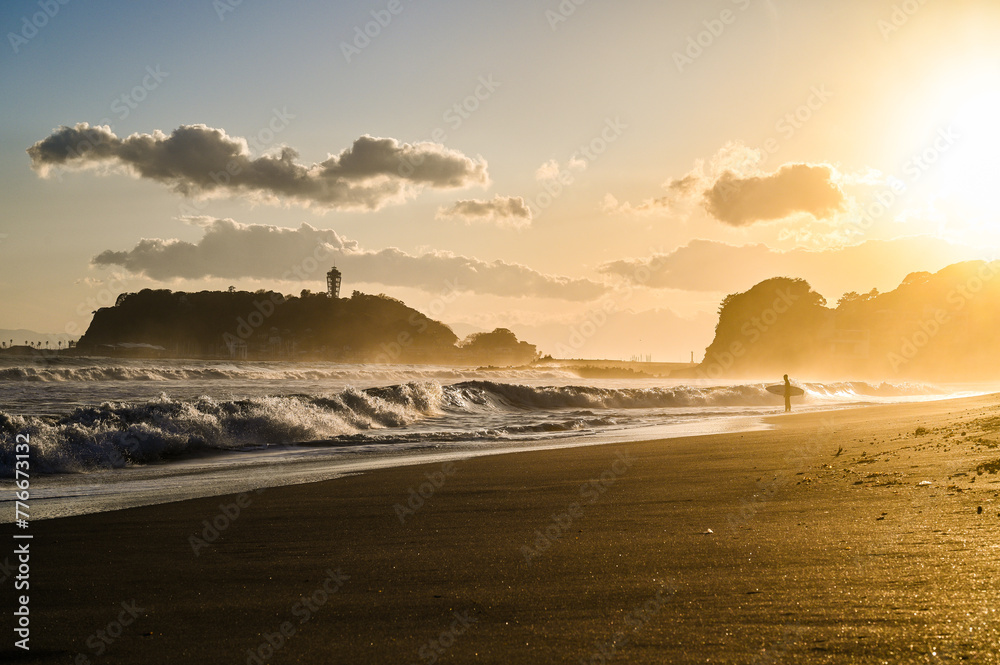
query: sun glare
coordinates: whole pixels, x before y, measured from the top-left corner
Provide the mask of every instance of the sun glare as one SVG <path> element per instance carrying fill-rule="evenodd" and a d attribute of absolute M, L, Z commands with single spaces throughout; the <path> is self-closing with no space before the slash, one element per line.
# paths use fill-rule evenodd
<path fill-rule="evenodd" d="M 972 198 L 978 198 L 988 202 L 991 209 L 994 205 L 995 195 L 987 186 L 995 183 L 998 153 L 1000 155 L 1000 91 L 992 90 L 971 99 L 960 107 L 954 118 L 954 130 L 956 135 L 955 154 L 944 167 L 948 170 L 954 172 L 952 177 L 966 183 L 966 193 Z"/>
<path fill-rule="evenodd" d="M 938 191 L 931 194 L 937 206 L 945 212 L 952 231 L 966 242 L 1000 246 L 1000 229 L 996 229 L 997 213 L 997 201 L 995 191 L 1000 140 L 1000 93 L 994 89 L 972 97 L 958 108 L 948 129 L 951 145 L 942 145 L 939 172 L 929 180 L 937 180 Z"/>
<path fill-rule="evenodd" d="M 911 135 L 925 135 L 918 149 L 908 155 L 904 177 L 910 186 L 907 216 L 913 224 L 920 218 L 924 226 L 946 239 L 1000 248 L 1000 230 L 996 226 L 998 208 L 995 190 L 1000 142 L 1000 74 L 990 65 L 952 62 L 922 86 L 923 108 L 911 125 Z"/>

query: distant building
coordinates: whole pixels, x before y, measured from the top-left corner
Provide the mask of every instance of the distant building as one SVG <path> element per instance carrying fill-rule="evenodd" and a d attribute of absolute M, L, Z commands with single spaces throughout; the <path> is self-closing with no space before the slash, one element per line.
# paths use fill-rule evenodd
<path fill-rule="evenodd" d="M 328 297 L 333 298 L 339 298 L 342 274 L 336 267 L 333 267 L 327 274 Z"/>

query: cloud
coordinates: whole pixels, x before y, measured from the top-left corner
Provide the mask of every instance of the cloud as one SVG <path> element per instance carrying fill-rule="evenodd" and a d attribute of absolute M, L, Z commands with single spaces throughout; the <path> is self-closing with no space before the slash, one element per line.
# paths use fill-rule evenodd
<path fill-rule="evenodd" d="M 620 202 L 611 194 L 606 195 L 602 207 L 605 212 L 635 215 L 661 214 L 667 212 L 691 215 L 700 207 L 718 221 L 737 227 L 787 218 L 800 213 L 807 213 L 818 219 L 827 219 L 835 213 L 846 209 L 846 198 L 841 185 L 854 182 L 859 176 L 835 173 L 831 166 L 823 164 L 788 163 L 769 174 L 761 168 L 766 157 L 762 151 L 750 148 L 741 142 L 729 142 L 708 160 L 698 159 L 688 174 L 665 181 L 663 195 L 646 199 L 638 203 Z"/>
<path fill-rule="evenodd" d="M 824 219 L 836 212 L 844 209 L 845 197 L 838 185 L 833 182 L 833 169 L 827 165 L 786 164 L 772 174 L 761 176 L 743 178 L 730 171 L 724 172 L 704 194 L 705 208 L 718 220 L 734 226 L 745 226 L 756 222 L 781 219 L 800 212 L 808 213 L 818 219 Z"/>
<path fill-rule="evenodd" d="M 554 179 L 558 176 L 560 169 L 558 161 L 554 159 L 551 159 L 540 166 L 536 171 L 535 176 L 536 180 L 542 181 Z"/>
<path fill-rule="evenodd" d="M 762 244 L 736 246 L 708 240 L 695 240 L 669 253 L 607 263 L 600 267 L 600 272 L 653 288 L 666 288 L 705 292 L 733 292 L 742 291 L 767 278 L 781 276 L 804 278 L 820 293 L 835 301 L 845 291 L 894 288 L 909 273 L 922 270 L 935 271 L 951 263 L 976 257 L 975 249 L 960 245 L 952 245 L 930 236 L 913 236 L 890 240 L 870 240 L 857 245 L 821 251 L 798 249 L 787 251 L 774 250 Z"/>
<path fill-rule="evenodd" d="M 230 219 L 188 218 L 188 222 L 204 228 L 204 236 L 196 244 L 180 240 L 144 239 L 127 251 L 104 251 L 91 261 L 96 266 L 120 266 L 131 272 L 158 280 L 218 278 L 245 278 L 299 281 L 323 281 L 328 264 L 336 263 L 348 281 L 420 288 L 438 294 L 446 289 L 511 297 L 531 296 L 576 301 L 592 300 L 605 293 L 607 287 L 595 281 L 543 274 L 523 265 L 498 261 L 490 262 L 440 251 L 412 255 L 395 248 L 366 250 L 332 230 L 318 229 L 304 223 L 298 229 L 263 225 L 245 225 Z"/>
<path fill-rule="evenodd" d="M 450 206 L 440 208 L 437 213 L 437 218 L 458 218 L 463 220 L 467 223 L 478 222 L 492 222 L 502 227 L 523 228 L 530 225 L 532 218 L 531 210 L 525 202 L 522 197 L 504 196 L 497 195 L 491 200 L 460 200 Z"/>
<path fill-rule="evenodd" d="M 298 162 L 298 152 L 283 146 L 278 153 L 251 158 L 246 139 L 228 136 L 225 131 L 201 125 L 184 125 L 167 135 L 159 131 L 119 138 L 107 127 L 81 123 L 73 127 L 62 126 L 27 150 L 33 167 L 43 178 L 55 167 L 78 168 L 123 165 L 138 177 L 159 182 L 186 196 L 225 195 L 249 195 L 258 199 L 293 203 L 327 209 L 373 210 L 414 197 L 422 188 L 453 189 L 488 184 L 487 163 L 481 158 L 473 159 L 438 144 L 426 142 L 411 144 L 365 135 L 357 139 L 353 145 L 319 163 L 308 166 Z"/>
<path fill-rule="evenodd" d="M 700 193 L 699 185 L 703 182 L 700 175 L 689 174 L 681 178 L 668 181 L 662 185 L 668 190 L 665 196 L 646 199 L 639 204 L 619 203 L 615 197 L 609 193 L 605 195 L 602 205 L 602 211 L 610 213 L 619 213 L 641 215 L 667 210 L 679 205 L 696 193 Z"/>
<path fill-rule="evenodd" d="M 74 284 L 79 285 L 83 285 L 91 287 L 99 286 L 105 283 L 105 279 L 91 277 L 87 277 L 81 278 L 74 280 Z"/>
<path fill-rule="evenodd" d="M 535 175 L 536 180 L 543 182 L 558 179 L 563 172 L 567 172 L 571 170 L 582 171 L 586 170 L 588 164 L 587 160 L 575 154 L 569 159 L 565 167 L 562 167 L 556 159 L 551 159 L 543 164 L 536 170 Z"/>
<path fill-rule="evenodd" d="M 726 170 L 734 170 L 739 173 L 752 172 L 759 172 L 758 166 L 763 157 L 759 151 L 752 150 L 741 142 L 728 142 L 707 162 L 703 159 L 696 160 L 692 169 L 684 176 L 669 179 L 661 186 L 667 191 L 661 196 L 648 198 L 637 204 L 626 202 L 621 203 L 611 194 L 606 194 L 602 208 L 606 213 L 619 213 L 631 215 L 647 215 L 665 212 L 692 211 L 701 205 L 701 198 L 705 191 L 711 187 L 717 177 Z"/>

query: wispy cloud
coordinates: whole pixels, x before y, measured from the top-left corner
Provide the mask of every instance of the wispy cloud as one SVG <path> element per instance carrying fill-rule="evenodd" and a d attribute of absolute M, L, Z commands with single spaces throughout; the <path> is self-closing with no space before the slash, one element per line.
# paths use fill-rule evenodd
<path fill-rule="evenodd" d="M 647 287 L 712 292 L 732 292 L 744 290 L 765 279 L 777 276 L 806 278 L 821 293 L 835 299 L 845 290 L 869 290 L 873 287 L 895 286 L 909 273 L 916 270 L 937 270 L 949 264 L 976 255 L 967 246 L 948 244 L 929 236 L 911 236 L 888 241 L 872 240 L 856 245 L 820 251 L 801 249 L 779 251 L 760 243 L 737 246 L 709 240 L 695 240 L 668 253 L 610 262 L 600 267 L 600 272 L 637 283 L 636 275 L 649 276 L 641 283 Z M 849 272 L 843 266 L 852 266 Z"/>
<path fill-rule="evenodd" d="M 467 223 L 480 222 L 495 223 L 498 227 L 523 228 L 530 225 L 532 218 L 531 210 L 522 197 L 496 195 L 492 200 L 460 200 L 449 206 L 440 208 L 437 213 L 437 218 L 454 218 L 463 220 Z"/>
<path fill-rule="evenodd" d="M 606 194 L 602 207 L 605 212 L 615 213 L 638 214 L 654 213 L 667 210 L 689 199 L 695 194 L 701 194 L 704 186 L 701 176 L 689 174 L 681 178 L 670 180 L 663 185 L 667 191 L 664 196 L 647 199 L 637 204 L 621 203 L 611 194 Z"/>
<path fill-rule="evenodd" d="M 536 169 L 535 175 L 535 179 L 542 182 L 557 179 L 565 171 L 583 171 L 587 169 L 588 161 L 575 153 L 567 162 L 565 167 L 561 166 L 557 159 L 551 159 L 544 163 Z"/>
<path fill-rule="evenodd" d="M 44 178 L 54 167 L 79 168 L 122 165 L 139 177 L 159 182 L 186 196 L 223 195 L 249 195 L 263 200 L 342 210 L 373 210 L 414 197 L 423 187 L 444 190 L 489 184 L 486 160 L 474 158 L 432 142 L 400 143 L 396 139 L 361 136 L 351 146 L 317 164 L 299 164 L 297 151 L 284 146 L 275 154 L 251 157 L 246 139 L 228 136 L 224 130 L 200 125 L 184 125 L 167 135 L 160 131 L 119 138 L 107 127 L 80 123 L 73 127 L 64 126 L 27 149 L 33 168 Z"/>
<path fill-rule="evenodd" d="M 536 180 L 542 181 L 552 179 L 558 176 L 560 169 L 560 167 L 557 160 L 552 159 L 542 164 L 536 171 L 535 176 Z"/>
<path fill-rule="evenodd" d="M 174 239 L 143 239 L 128 251 L 107 250 L 92 259 L 95 266 L 121 266 L 130 272 L 158 280 L 217 278 L 243 278 L 308 281 L 322 281 L 325 262 L 335 263 L 349 281 L 419 288 L 436 294 L 445 289 L 511 297 L 531 296 L 576 301 L 592 300 L 606 292 L 606 286 L 591 280 L 544 274 L 521 264 L 483 260 L 440 251 L 414 255 L 395 248 L 368 251 L 332 230 L 316 228 L 304 223 L 298 228 L 241 224 L 231 219 L 196 218 L 187 220 L 205 229 L 203 237 L 195 243 Z M 311 271 L 300 269 L 310 263 L 320 264 Z"/>

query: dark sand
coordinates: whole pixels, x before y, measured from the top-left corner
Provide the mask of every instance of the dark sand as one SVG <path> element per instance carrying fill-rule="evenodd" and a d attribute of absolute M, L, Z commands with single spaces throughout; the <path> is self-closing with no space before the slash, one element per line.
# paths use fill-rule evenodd
<path fill-rule="evenodd" d="M 976 465 L 999 458 L 1000 421 L 972 423 L 973 419 L 1000 415 L 998 396 L 783 417 L 774 431 L 501 455 L 458 462 L 443 485 L 402 525 L 393 508 L 441 465 L 384 470 L 316 484 L 270 489 L 257 494 L 219 538 L 195 556 L 189 539 L 236 497 L 221 497 L 32 523 L 31 652 L 23 662 L 162 663 L 321 663 L 774 662 L 994 662 L 1000 650 L 1000 539 L 1000 475 L 976 474 Z M 323 604 L 295 605 L 323 586 L 329 568 L 349 577 Z M 547 548 L 527 562 L 524 547 L 536 548 L 537 531 L 552 536 Z M 281 647 L 269 657 L 248 661 L 248 649 L 268 654 L 267 638 Z M 0 659 L 18 657 L 8 628 Z M 603 493 L 580 488 L 603 473 Z M 14 593 L 10 577 L 1 584 L 6 605 Z M 139 609 L 133 622 L 121 603 L 130 601 Z M 10 525 L 3 525 L 4 542 L 10 543 Z"/>

